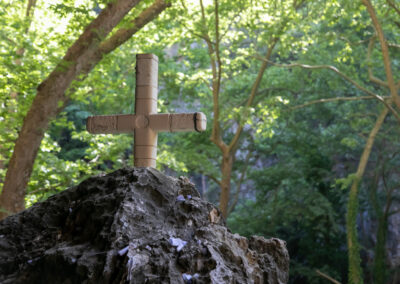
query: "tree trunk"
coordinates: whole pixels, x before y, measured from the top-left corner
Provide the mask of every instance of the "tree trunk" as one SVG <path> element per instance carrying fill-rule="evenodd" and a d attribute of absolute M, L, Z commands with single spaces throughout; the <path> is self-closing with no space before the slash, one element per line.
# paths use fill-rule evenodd
<path fill-rule="evenodd" d="M 349 283 L 354 284 L 358 284 L 363 283 L 359 246 L 356 221 L 358 212 L 358 191 L 361 180 L 364 174 L 365 170 L 372 148 L 376 136 L 384 121 L 384 120 L 388 113 L 388 109 L 386 107 L 379 116 L 368 138 L 357 169 L 350 191 L 347 206 L 346 222 L 347 238 L 348 249 L 349 267 Z"/>
<path fill-rule="evenodd" d="M 386 245 L 388 226 L 388 222 L 389 212 L 392 201 L 391 194 L 392 190 L 389 191 L 386 197 L 386 202 L 385 209 L 382 209 L 378 198 L 379 178 L 379 173 L 377 173 L 375 177 L 375 182 L 371 189 L 370 195 L 371 203 L 377 217 L 378 224 L 377 226 L 375 252 L 373 266 L 373 275 L 374 283 L 386 283 L 385 279 L 387 275 L 386 260 Z M 385 174 L 382 170 L 382 176 Z"/>
<path fill-rule="evenodd" d="M 379 216 L 378 221 L 377 238 L 377 242 L 375 247 L 375 251 L 374 262 L 373 267 L 374 283 L 386 283 L 386 246 L 385 248 L 386 243 L 388 226 L 388 215 L 385 213 Z"/>
<path fill-rule="evenodd" d="M 233 154 L 228 152 L 223 154 L 221 166 L 222 177 L 220 187 L 221 187 L 220 200 L 220 209 L 224 218 L 227 218 L 228 214 L 228 207 L 230 194 L 231 184 L 231 178 L 233 163 Z"/>
<path fill-rule="evenodd" d="M 68 50 L 63 59 L 48 77 L 39 85 L 37 94 L 25 118 L 20 132 L 15 144 L 13 154 L 9 163 L 0 200 L 0 219 L 24 209 L 24 199 L 26 192 L 26 187 L 30 177 L 35 159 L 45 132 L 50 122 L 63 108 L 68 98 L 65 94 L 72 82 L 81 75 L 85 76 L 102 59 L 103 55 L 110 52 L 130 38 L 136 32 L 146 24 L 152 20 L 171 4 L 162 0 L 158 0 L 132 21 L 132 27 L 128 29 L 122 28 L 111 37 L 102 42 L 113 29 L 140 0 L 117 0 L 109 3 L 96 19 L 92 21 L 78 39 Z"/>
<path fill-rule="evenodd" d="M 347 239 L 348 250 L 349 266 L 349 283 L 354 284 L 358 284 L 363 283 L 361 263 L 360 254 L 360 249 L 358 239 L 357 229 L 357 225 L 356 221 L 358 212 L 358 188 L 360 183 L 361 177 L 356 177 L 352 185 L 349 196 L 347 207 L 346 223 Z"/>
<path fill-rule="evenodd" d="M 7 211 L 16 212 L 20 211 L 25 208 L 23 203 L 22 209 L 18 201 L 20 198 L 18 197 L 19 193 L 14 196 L 7 191 L 0 196 L 0 219 L 2 219 L 2 214 L 6 213 Z M 25 15 L 25 19 L 28 23 L 24 33 L 28 34 L 32 21 L 33 13 L 36 3 L 36 0 L 28 0 L 27 8 Z M 25 54 L 25 49 L 21 46 L 15 53 L 20 57 L 21 57 Z M 17 65 L 21 65 L 22 63 L 21 59 L 17 57 L 13 62 Z M 0 160 L 0 169 L 3 169 L 5 165 L 3 160 Z M 12 92 L 11 97 L 15 96 L 15 97 L 19 96 L 17 92 Z M 15 208 L 19 211 L 11 211 Z M 11 178 L 11 181 L 14 181 L 16 179 Z M 3 191 L 4 191 L 5 183 L 3 185 Z M 18 151 L 16 148 L 14 151 Z M 26 196 L 23 194 L 23 198 Z M 4 206 L 3 204 L 3 198 L 4 200 Z M 7 178 L 4 180 L 7 181 Z M 6 204 L 9 206 L 5 206 Z M 21 200 L 24 201 L 24 199 Z M 1 149 L 1 144 L 0 147 Z M 11 160 L 10 163 L 11 165 Z"/>
<path fill-rule="evenodd" d="M 38 93 L 34 100 L 33 104 L 24 120 L 22 128 L 14 147 L 14 151 L 9 163 L 2 193 L 0 197 L 0 204 L 2 211 L 0 214 L 1 219 L 12 213 L 22 211 L 25 207 L 25 200 L 26 186 L 29 180 L 30 175 L 32 171 L 34 161 L 44 135 L 44 133 L 48 126 L 49 121 L 57 114 L 57 105 L 60 97 L 55 95 L 51 96 L 48 90 L 46 90 Z"/>

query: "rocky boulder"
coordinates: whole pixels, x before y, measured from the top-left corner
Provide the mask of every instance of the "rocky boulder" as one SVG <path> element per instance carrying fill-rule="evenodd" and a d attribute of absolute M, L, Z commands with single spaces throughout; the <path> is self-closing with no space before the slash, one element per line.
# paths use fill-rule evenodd
<path fill-rule="evenodd" d="M 135 168 L 119 170 L 110 174 L 89 178 L 77 186 L 64 191 L 18 214 L 11 216 L 0 222 L 0 283 L 284 283 L 288 281 L 289 258 L 285 243 L 278 239 L 265 239 L 261 237 L 246 238 L 230 232 L 219 212 L 213 205 L 201 199 L 193 184 L 185 178 L 176 179 L 165 175 L 153 169 Z"/>

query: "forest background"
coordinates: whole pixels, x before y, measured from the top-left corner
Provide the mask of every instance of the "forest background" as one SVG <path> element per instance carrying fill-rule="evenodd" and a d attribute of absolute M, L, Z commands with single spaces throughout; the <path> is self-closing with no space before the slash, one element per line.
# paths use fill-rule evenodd
<path fill-rule="evenodd" d="M 400 283 L 400 202 L 399 198 L 400 102 L 398 91 L 400 86 L 400 2 L 393 0 L 286 0 L 183 1 L 75 0 L 2 0 L 0 4 L 0 141 L 0 203 L 2 217 L 21 210 L 93 175 L 132 165 L 132 135 L 89 135 L 85 129 L 85 121 L 88 115 L 127 114 L 134 112 L 135 58 L 136 53 L 155 53 L 159 58 L 159 112 L 184 112 L 203 111 L 209 118 L 207 133 L 168 133 L 159 135 L 158 152 L 158 168 L 167 174 L 188 176 L 194 182 L 204 198 L 219 205 L 232 231 L 248 236 L 254 234 L 286 240 L 291 258 L 290 283 Z"/>

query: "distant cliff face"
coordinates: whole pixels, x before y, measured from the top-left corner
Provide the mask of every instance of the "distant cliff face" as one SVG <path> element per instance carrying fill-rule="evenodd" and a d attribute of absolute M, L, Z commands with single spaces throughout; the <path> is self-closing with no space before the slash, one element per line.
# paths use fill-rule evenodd
<path fill-rule="evenodd" d="M 219 212 L 213 205 L 202 200 L 193 185 L 185 178 L 175 179 L 164 175 L 155 169 L 122 169 L 108 175 L 89 178 L 77 186 L 51 197 L 47 201 L 36 204 L 29 209 L 0 222 L 0 283 L 284 283 L 288 281 L 289 258 L 285 243 L 278 239 L 265 239 L 261 237 L 244 238 L 228 230 Z"/>

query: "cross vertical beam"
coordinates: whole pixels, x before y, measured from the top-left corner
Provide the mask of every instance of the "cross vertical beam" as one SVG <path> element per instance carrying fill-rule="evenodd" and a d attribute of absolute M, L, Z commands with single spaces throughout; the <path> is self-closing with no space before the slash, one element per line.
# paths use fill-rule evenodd
<path fill-rule="evenodd" d="M 157 114 L 158 72 L 158 59 L 156 55 L 150 54 L 138 54 L 136 57 L 136 73 L 135 110 L 137 127 L 134 131 L 134 165 L 137 167 L 156 167 L 157 145 L 157 131 L 156 131 L 149 127 L 149 114 Z"/>

